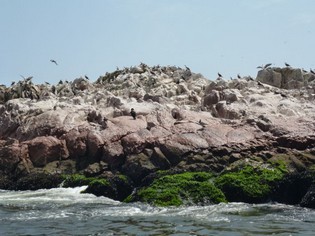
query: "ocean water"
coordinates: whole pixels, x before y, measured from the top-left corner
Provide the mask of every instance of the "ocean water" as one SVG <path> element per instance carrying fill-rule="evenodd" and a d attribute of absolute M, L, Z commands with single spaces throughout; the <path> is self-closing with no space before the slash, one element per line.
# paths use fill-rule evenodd
<path fill-rule="evenodd" d="M 99 197 L 89 194 L 79 194 L 85 187 L 76 188 L 57 188 L 48 190 L 26 191 L 8 191 L 0 190 L 0 236 L 33 235 L 314 235 L 315 225 L 315 210 L 293 206 L 274 203 L 266 204 L 255 204 L 235 203 L 201 206 L 159 208 L 140 203 L 125 204 L 103 197 Z"/>

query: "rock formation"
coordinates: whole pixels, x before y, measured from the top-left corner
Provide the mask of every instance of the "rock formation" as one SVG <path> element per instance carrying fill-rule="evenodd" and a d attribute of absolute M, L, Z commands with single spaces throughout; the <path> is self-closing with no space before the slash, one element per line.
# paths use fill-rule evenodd
<path fill-rule="evenodd" d="M 285 158 L 290 173 L 309 171 L 315 163 L 315 105 L 314 101 L 315 91 L 314 74 L 291 68 L 275 68 L 269 67 L 258 72 L 257 78 L 245 77 L 225 81 L 222 77 L 212 82 L 201 75 L 191 72 L 189 68 L 181 68 L 173 66 L 158 66 L 150 67 L 142 63 L 138 66 L 121 69 L 106 74 L 93 83 L 83 77 L 70 82 L 61 81 L 56 85 L 35 85 L 30 81 L 20 81 L 10 87 L 0 86 L 0 171 L 3 176 L 0 180 L 0 188 L 17 188 L 13 183 L 24 177 L 37 173 L 60 174 L 83 173 L 89 176 L 115 176 L 121 174 L 127 176 L 135 186 L 141 186 L 150 175 L 160 170 L 189 171 L 205 171 L 218 173 L 229 170 L 240 162 L 255 162 L 264 163 L 275 159 L 286 152 L 290 158 Z M 314 191 L 312 186 L 311 192 L 302 199 L 306 206 L 314 204 L 305 202 Z M 129 114 L 132 107 L 137 113 L 137 120 L 133 119 Z"/>

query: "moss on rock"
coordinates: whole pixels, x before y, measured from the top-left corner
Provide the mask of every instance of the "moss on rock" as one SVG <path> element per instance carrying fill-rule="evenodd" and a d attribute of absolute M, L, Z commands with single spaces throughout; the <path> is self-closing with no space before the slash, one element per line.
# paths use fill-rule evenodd
<path fill-rule="evenodd" d="M 63 187 L 73 187 L 87 185 L 87 189 L 82 192 L 85 193 L 89 193 L 93 194 L 97 196 L 103 196 L 117 200 L 121 201 L 127 197 L 132 192 L 133 188 L 132 183 L 127 176 L 121 174 L 110 178 L 98 177 L 87 177 L 81 174 L 75 174 L 71 175 L 64 175 L 64 180 Z"/>
<path fill-rule="evenodd" d="M 281 180 L 284 176 L 286 172 L 283 165 L 278 166 L 280 167 L 270 168 L 254 168 L 251 166 L 246 166 L 241 170 L 235 172 L 225 173 L 215 179 L 215 186 L 222 190 L 229 202 L 230 201 L 239 201 L 252 203 L 256 203 L 266 201 L 270 196 L 272 192 L 272 187 L 275 182 Z"/>
<path fill-rule="evenodd" d="M 126 202 L 135 201 L 140 201 L 155 205 L 156 206 L 178 206 L 184 204 L 190 204 L 217 203 L 226 201 L 224 194 L 219 189 L 215 187 L 211 181 L 213 175 L 209 173 L 203 172 L 187 172 L 181 174 L 167 175 L 154 180 L 152 184 L 139 190 L 134 196 L 130 196 L 125 200 Z"/>

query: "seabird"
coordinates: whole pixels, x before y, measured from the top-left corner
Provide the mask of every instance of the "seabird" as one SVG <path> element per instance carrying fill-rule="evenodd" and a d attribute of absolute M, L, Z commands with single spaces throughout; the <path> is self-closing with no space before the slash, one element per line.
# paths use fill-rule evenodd
<path fill-rule="evenodd" d="M 12 87 L 15 83 L 14 80 L 11 84 Z"/>
<path fill-rule="evenodd" d="M 185 65 L 186 70 L 190 71 L 190 68 Z"/>
<path fill-rule="evenodd" d="M 53 64 L 54 62 L 57 66 L 59 64 L 54 60 L 52 59 L 50 60 Z"/>
<path fill-rule="evenodd" d="M 86 74 L 85 77 L 85 79 L 89 80 L 89 78 Z"/>
<path fill-rule="evenodd" d="M 221 79 L 222 75 L 219 73 L 218 74 L 218 75 Z"/>
<path fill-rule="evenodd" d="M 241 77 L 238 73 L 237 78 L 241 79 Z"/>
<path fill-rule="evenodd" d="M 259 69 L 263 69 L 265 67 L 263 66 L 258 66 L 255 68 Z"/>
<path fill-rule="evenodd" d="M 136 120 L 136 113 L 134 109 L 135 108 L 131 108 L 131 109 L 130 113 L 134 120 Z"/>
<path fill-rule="evenodd" d="M 45 81 L 45 84 L 50 85 L 50 83 Z"/>
<path fill-rule="evenodd" d="M 269 63 L 267 64 L 262 68 L 265 69 L 271 66 L 272 64 L 273 63 Z"/>
<path fill-rule="evenodd" d="M 289 64 L 285 62 L 285 66 L 290 67 L 290 65 Z"/>
<path fill-rule="evenodd" d="M 311 68 L 310 71 L 312 74 L 315 74 L 315 73 Z"/>
<path fill-rule="evenodd" d="M 26 82 L 30 81 L 33 77 L 34 76 L 31 76 L 25 79 Z"/>

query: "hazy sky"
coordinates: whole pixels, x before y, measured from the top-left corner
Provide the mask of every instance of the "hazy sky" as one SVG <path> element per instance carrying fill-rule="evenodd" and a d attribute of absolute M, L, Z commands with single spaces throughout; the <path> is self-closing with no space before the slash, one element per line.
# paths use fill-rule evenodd
<path fill-rule="evenodd" d="M 93 81 L 105 73 L 114 71 L 117 66 L 121 68 L 137 65 L 141 62 L 151 65 L 174 65 L 182 67 L 186 64 L 193 72 L 202 74 L 209 79 L 216 79 L 218 71 L 227 79 L 238 74 L 256 76 L 258 65 L 272 62 L 276 66 L 283 66 L 285 61 L 293 66 L 308 69 L 315 68 L 314 50 L 315 46 L 315 0 L 143 0 L 0 0 L 0 83 L 8 85 L 21 79 L 20 75 L 33 77 L 35 83 L 51 82 L 56 83 L 60 80 L 73 80 L 78 77 L 86 75 Z M 60 65 L 52 64 L 49 59 L 55 59 Z"/>

